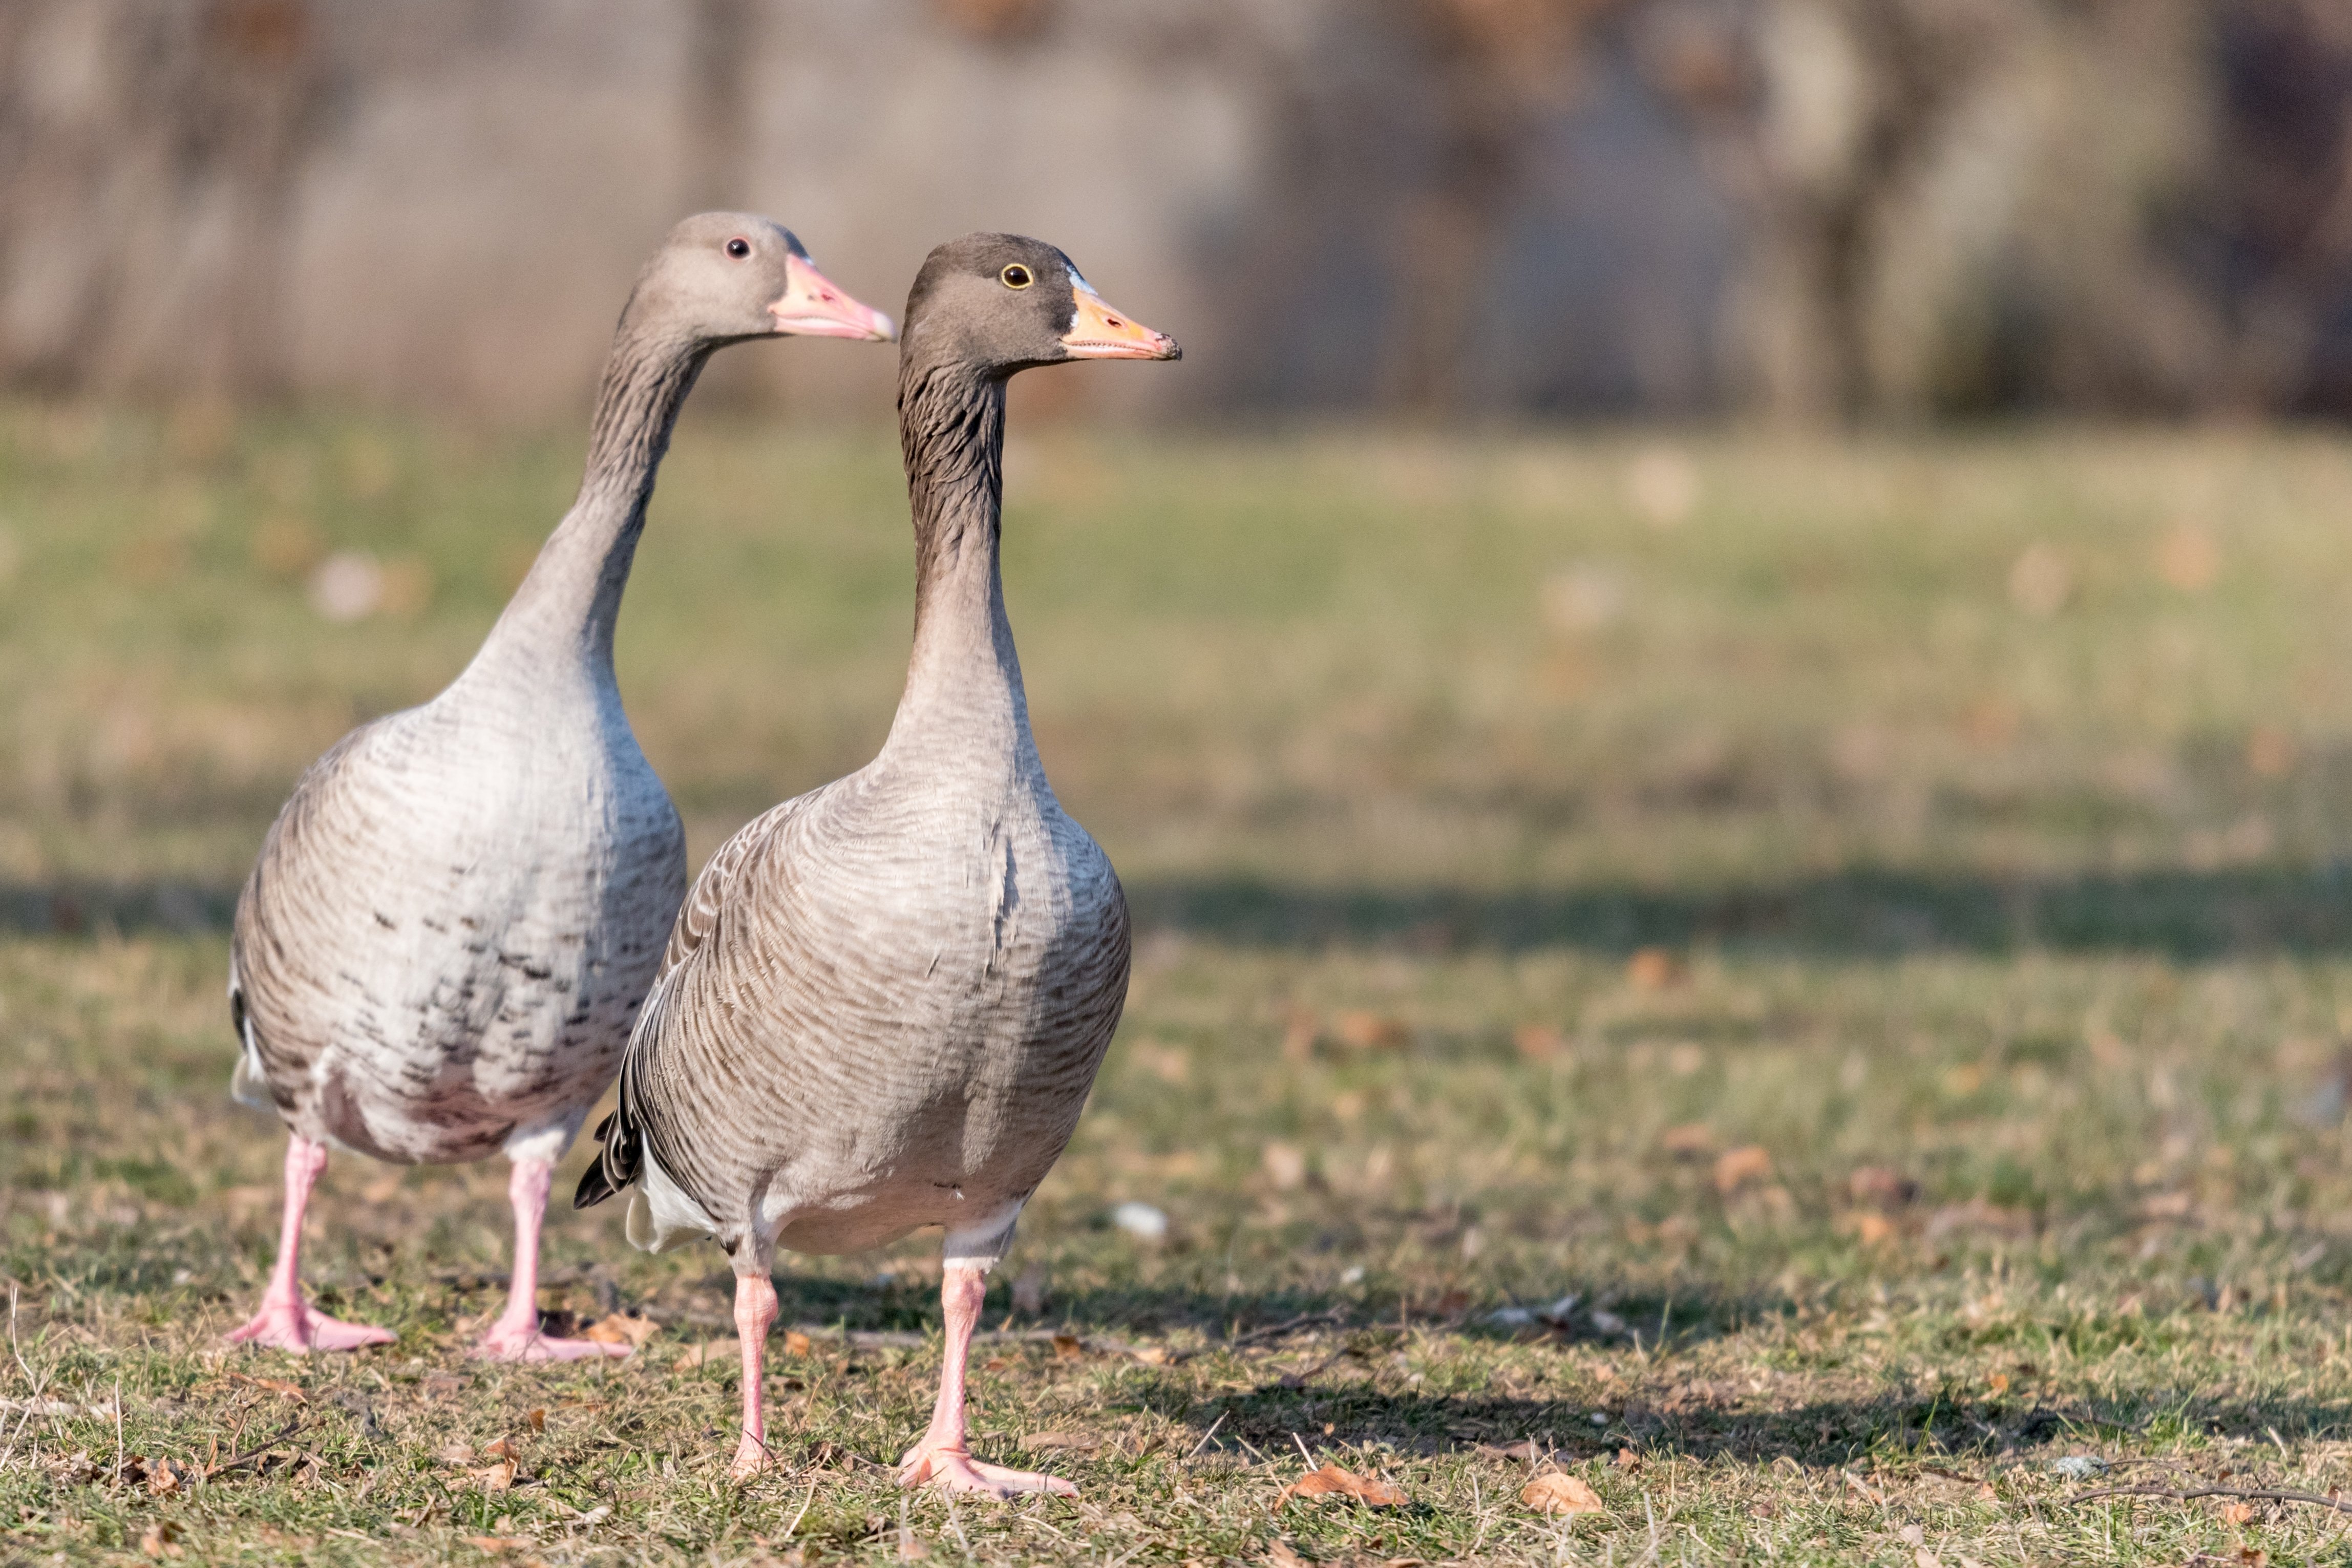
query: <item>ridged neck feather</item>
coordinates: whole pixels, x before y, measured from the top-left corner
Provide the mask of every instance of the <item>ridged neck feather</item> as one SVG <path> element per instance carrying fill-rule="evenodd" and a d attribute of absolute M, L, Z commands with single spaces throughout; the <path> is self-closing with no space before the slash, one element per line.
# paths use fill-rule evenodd
<path fill-rule="evenodd" d="M 907 687 L 892 730 L 891 742 L 942 726 L 1009 746 L 1016 764 L 1034 763 L 1023 682 L 1003 600 L 999 556 L 1005 378 L 956 360 L 926 361 L 910 353 L 902 355 L 898 404 L 903 458 L 914 518 L 918 574 L 913 646 Z"/>
<path fill-rule="evenodd" d="M 572 507 L 544 545 L 475 660 L 476 668 L 517 658 L 534 665 L 584 658 L 597 674 L 610 679 L 614 625 L 658 470 L 680 409 L 714 345 L 634 324 L 625 312 L 600 384 L 583 481 Z"/>

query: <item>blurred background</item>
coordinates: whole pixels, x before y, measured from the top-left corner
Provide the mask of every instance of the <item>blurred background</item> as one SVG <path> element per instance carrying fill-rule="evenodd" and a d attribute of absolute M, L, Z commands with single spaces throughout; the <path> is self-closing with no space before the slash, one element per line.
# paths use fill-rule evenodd
<path fill-rule="evenodd" d="M 2312 1491 L 2348 1484 L 2343 1349 L 2352 1338 L 2352 4 L 2302 0 L 0 0 L 0 1274 L 111 1344 L 152 1324 L 189 1352 L 246 1305 L 272 1251 L 278 1133 L 227 1102 L 226 931 L 238 885 L 300 769 L 359 721 L 429 699 L 462 668 L 577 489 L 591 386 L 635 271 L 677 216 L 719 204 L 776 215 L 844 288 L 894 312 L 930 245 L 980 226 L 1058 242 L 1112 300 L 1185 343 L 1181 364 L 1063 366 L 1020 377 L 1005 459 L 1004 582 L 1040 750 L 1061 799 L 1113 856 L 1138 920 L 1134 991 L 1092 1106 L 1023 1226 L 1050 1322 L 1206 1327 L 1316 1308 L 1441 1324 L 1444 1356 L 1350 1405 L 1285 1377 L 1228 1427 L 1282 1455 L 1295 1433 L 1407 1445 L 1590 1432 L 1604 1489 L 1619 1442 L 1701 1451 L 1832 1514 L 1855 1458 L 2109 1442 L 2172 1462 L 2213 1432 Z M 616 641 L 630 721 L 680 806 L 696 864 L 752 815 L 869 760 L 904 681 L 913 574 L 887 350 L 803 340 L 729 349 L 694 395 L 663 473 Z M 338 1162 L 314 1276 L 421 1343 L 453 1344 L 506 1246 L 499 1172 L 381 1172 Z M 553 1223 L 549 1308 L 648 1304 L 674 1327 L 724 1324 L 726 1278 L 707 1251 L 637 1259 L 608 1207 Z M 928 1323 L 932 1246 L 794 1267 L 787 1320 Z M 2076 1558 L 2255 1562 L 2216 1534 L 2127 1557 L 2087 1509 Z M 0 1472 L 0 1506 L 95 1517 Z M 1387 1547 L 1433 1560 L 1496 1555 L 1480 1536 Z M 1718 1551 L 1753 1555 L 1744 1505 L 1705 1527 Z M 2066 1558 L 2012 1536 L 1958 1562 Z M 1208 1383 L 1147 1402 L 1213 1421 Z M 895 1405 L 844 1436 L 883 1455 Z M 1646 1513 L 1616 1500 L 1630 1563 Z"/>
<path fill-rule="evenodd" d="M 1755 416 L 1798 425 L 2050 412 L 2238 417 L 2352 412 L 2352 17 L 2336 0 L 15 0 L 0 11 L 0 380 L 45 392 L 354 399 L 534 422 L 580 407 L 617 300 L 651 243 L 683 211 L 728 204 L 779 215 L 844 284 L 893 309 L 928 246 L 974 226 L 1032 231 L 1062 243 L 1108 293 L 1193 347 L 1183 377 L 1099 377 L 1086 402 L 1212 417 L 1370 410 L 1423 417 Z M 739 355 L 719 383 L 734 396 L 864 411 L 888 380 L 878 356 Z"/>

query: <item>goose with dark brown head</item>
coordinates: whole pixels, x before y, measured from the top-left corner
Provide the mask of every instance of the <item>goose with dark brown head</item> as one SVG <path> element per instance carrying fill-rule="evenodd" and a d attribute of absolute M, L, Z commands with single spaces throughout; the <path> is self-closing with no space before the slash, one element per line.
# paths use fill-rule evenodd
<path fill-rule="evenodd" d="M 908 681 L 885 746 L 863 770 L 770 810 L 719 850 L 690 893 L 623 1066 L 620 1110 L 598 1130 L 604 1152 L 577 1194 L 583 1205 L 631 1187 L 628 1234 L 642 1247 L 710 1235 L 732 1256 L 744 1369 L 738 1475 L 765 1464 L 761 1349 L 775 1311 L 774 1250 L 837 1254 L 877 1247 L 925 1226 L 945 1229 L 945 1363 L 930 1428 L 903 1460 L 902 1479 L 993 1496 L 1073 1489 L 1063 1480 L 980 1463 L 966 1450 L 962 1390 L 965 1359 L 990 1269 L 1008 1245 L 1021 1208 L 1066 1146 L 1123 1006 L 1129 963 L 1126 900 L 1106 856 L 1054 797 L 1034 742 L 998 566 L 1006 381 L 1025 368 L 1087 358 L 1177 359 L 1176 343 L 1109 308 L 1055 247 L 1015 236 L 974 235 L 932 251 L 911 290 L 900 354 L 899 419 L 917 537 L 916 625 Z"/>
<path fill-rule="evenodd" d="M 298 1282 L 302 1212 L 331 1144 L 398 1163 L 453 1163 L 507 1153 L 517 1237 L 508 1307 L 477 1347 L 482 1355 L 530 1361 L 611 1353 L 612 1347 L 542 1335 L 535 1303 L 538 1238 L 552 1167 L 612 1078 L 687 883 L 680 820 L 630 731 L 614 677 L 614 628 L 658 466 L 681 405 L 709 356 L 722 345 L 786 333 L 887 340 L 891 324 L 826 281 L 788 231 L 751 215 L 710 213 L 683 221 L 643 270 L 621 317 L 599 396 L 580 494 L 467 669 L 433 700 L 355 730 L 310 768 L 269 830 L 235 913 L 229 996 L 243 1050 L 232 1084 L 240 1100 L 276 1110 L 289 1128 L 280 1248 L 260 1310 L 230 1338 L 302 1352 L 390 1342 L 386 1330 L 336 1321 L 310 1308 Z"/>

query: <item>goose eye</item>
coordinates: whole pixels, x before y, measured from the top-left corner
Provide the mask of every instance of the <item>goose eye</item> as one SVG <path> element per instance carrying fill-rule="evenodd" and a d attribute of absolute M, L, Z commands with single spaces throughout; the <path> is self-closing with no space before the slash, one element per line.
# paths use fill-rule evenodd
<path fill-rule="evenodd" d="M 1001 279 L 1006 287 L 1016 290 L 1027 289 L 1034 283 L 1034 278 L 1031 269 L 1021 264 L 1008 264 L 1001 272 Z"/>
<path fill-rule="evenodd" d="M 730 257 L 740 259 L 750 256 L 751 247 L 746 238 L 739 237 L 729 239 L 725 247 L 727 253 Z"/>

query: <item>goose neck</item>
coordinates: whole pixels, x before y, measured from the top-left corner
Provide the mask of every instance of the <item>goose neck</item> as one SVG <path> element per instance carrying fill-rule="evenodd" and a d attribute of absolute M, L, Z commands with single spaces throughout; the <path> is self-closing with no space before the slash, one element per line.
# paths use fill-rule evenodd
<path fill-rule="evenodd" d="M 917 570 L 915 627 L 908 679 L 891 739 L 947 727 L 1017 762 L 1034 757 L 1020 668 L 1004 605 L 1000 561 L 1005 380 L 957 363 L 910 367 L 902 374 L 899 396 L 902 450 L 914 516 Z"/>
<path fill-rule="evenodd" d="M 614 626 L 661 460 L 666 453 L 680 409 L 709 356 L 709 344 L 631 328 L 625 321 L 601 379 L 583 480 L 573 505 L 544 545 L 486 643 L 476 665 L 583 659 L 609 681 Z"/>

